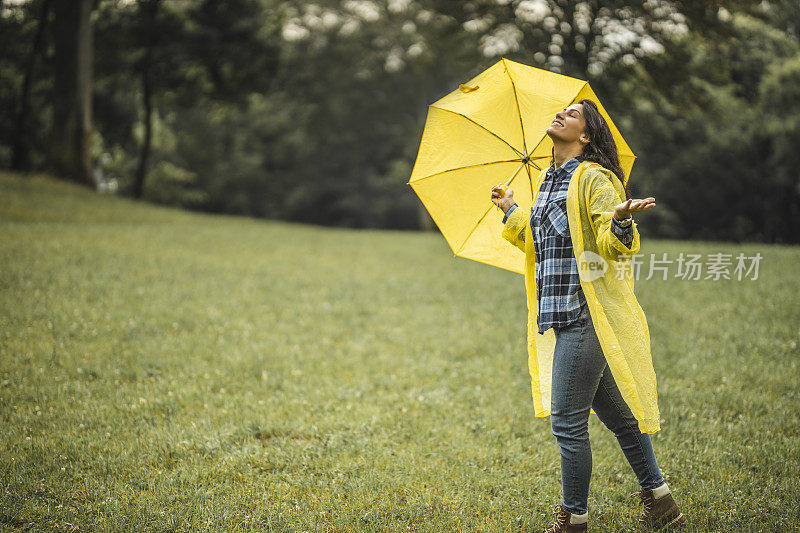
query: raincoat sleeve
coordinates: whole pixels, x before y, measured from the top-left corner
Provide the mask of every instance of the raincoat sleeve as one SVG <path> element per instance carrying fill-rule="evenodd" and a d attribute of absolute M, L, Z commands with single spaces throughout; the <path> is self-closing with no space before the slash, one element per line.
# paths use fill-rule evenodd
<path fill-rule="evenodd" d="M 504 225 L 505 224 L 508 218 L 518 206 L 517 204 L 514 204 L 507 210 L 502 221 Z"/>
<path fill-rule="evenodd" d="M 619 235 L 612 230 L 612 219 L 616 206 L 624 201 L 618 191 L 612 183 L 611 178 L 602 172 L 592 172 L 586 198 L 589 214 L 599 253 L 606 258 L 615 261 L 619 260 L 619 254 L 635 255 L 640 250 L 640 237 L 634 220 L 631 224 L 632 237 L 629 247 L 621 241 Z"/>
<path fill-rule="evenodd" d="M 525 210 L 517 207 L 510 214 L 507 219 L 503 228 L 502 236 L 511 243 L 516 246 L 525 253 L 525 232 L 526 228 L 529 223 L 529 217 L 525 215 Z"/>

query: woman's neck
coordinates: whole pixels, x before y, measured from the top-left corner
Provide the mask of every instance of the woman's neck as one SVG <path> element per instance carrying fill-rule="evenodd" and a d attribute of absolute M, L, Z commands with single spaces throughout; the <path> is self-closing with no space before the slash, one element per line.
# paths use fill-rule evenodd
<path fill-rule="evenodd" d="M 583 153 L 584 147 L 582 143 L 577 141 L 570 143 L 555 143 L 553 152 L 555 168 L 558 168 L 571 159 L 580 155 Z"/>

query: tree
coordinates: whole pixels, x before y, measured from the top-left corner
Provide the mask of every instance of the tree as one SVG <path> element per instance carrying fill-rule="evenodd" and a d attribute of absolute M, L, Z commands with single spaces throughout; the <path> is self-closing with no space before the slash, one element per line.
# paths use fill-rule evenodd
<path fill-rule="evenodd" d="M 91 136 L 91 111 L 92 65 L 93 57 L 91 15 L 93 4 L 92 0 L 57 1 L 54 6 L 55 19 L 53 27 L 55 54 L 52 139 L 50 151 L 51 163 L 56 173 L 83 184 L 94 185 L 90 148 Z"/>
<path fill-rule="evenodd" d="M 153 86 L 152 77 L 153 50 L 156 38 L 156 21 L 160 0 L 140 0 L 140 19 L 144 27 L 141 31 L 144 37 L 143 41 L 144 55 L 138 68 L 141 78 L 144 133 L 138 166 L 134 177 L 133 198 L 141 198 L 143 193 L 152 141 Z"/>
<path fill-rule="evenodd" d="M 31 93 L 37 60 L 42 53 L 44 38 L 50 12 L 51 0 L 42 0 L 39 13 L 37 29 L 31 49 L 27 60 L 23 83 L 20 92 L 17 117 L 15 123 L 15 129 L 16 133 L 12 150 L 11 169 L 16 170 L 30 170 L 30 127 Z"/>
<path fill-rule="evenodd" d="M 719 17 L 728 35 L 727 39 L 709 39 L 697 29 L 664 43 L 667 52 L 649 58 L 631 69 L 613 69 L 614 78 L 623 80 L 615 97 L 627 100 L 627 113 L 620 127 L 633 132 L 630 145 L 640 156 L 631 179 L 633 185 L 658 199 L 661 207 L 641 220 L 641 227 L 652 234 L 666 237 L 774 242 L 800 242 L 800 216 L 798 212 L 797 174 L 791 145 L 797 121 L 795 59 L 800 52 L 800 45 L 793 33 L 782 30 L 770 17 L 771 10 L 754 13 L 719 11 Z"/>

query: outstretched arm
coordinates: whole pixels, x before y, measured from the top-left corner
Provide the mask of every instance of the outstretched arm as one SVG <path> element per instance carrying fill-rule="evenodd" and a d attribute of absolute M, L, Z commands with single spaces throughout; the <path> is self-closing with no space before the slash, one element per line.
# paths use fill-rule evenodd
<path fill-rule="evenodd" d="M 635 222 L 625 223 L 625 219 L 632 219 L 631 215 L 636 212 L 655 207 L 655 198 L 651 197 L 643 199 L 630 199 L 620 203 L 619 195 L 610 181 L 605 180 L 591 194 L 588 210 L 600 254 L 614 261 L 618 260 L 620 254 L 636 254 L 640 247 L 640 238 Z"/>

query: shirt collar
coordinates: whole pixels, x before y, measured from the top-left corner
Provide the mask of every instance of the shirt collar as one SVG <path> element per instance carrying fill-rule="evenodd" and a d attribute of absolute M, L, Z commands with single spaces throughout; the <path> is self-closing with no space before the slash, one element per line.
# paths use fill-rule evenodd
<path fill-rule="evenodd" d="M 548 168 L 547 173 L 548 178 L 555 174 L 557 179 L 561 180 L 572 174 L 575 169 L 585 158 L 582 154 L 563 163 L 558 169 L 554 169 L 554 163 Z"/>

